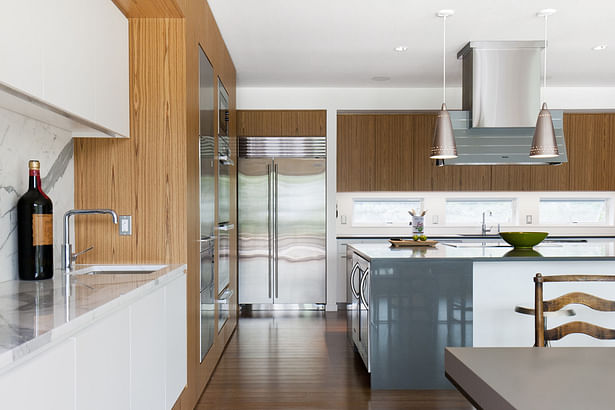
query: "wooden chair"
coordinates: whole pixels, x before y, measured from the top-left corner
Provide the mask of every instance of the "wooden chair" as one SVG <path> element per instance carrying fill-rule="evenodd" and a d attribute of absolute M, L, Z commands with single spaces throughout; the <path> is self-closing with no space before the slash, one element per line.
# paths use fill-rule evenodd
<path fill-rule="evenodd" d="M 563 275 L 543 276 L 538 272 L 534 278 L 535 286 L 535 347 L 545 347 L 545 341 L 558 340 L 569 334 L 576 333 L 582 333 L 598 339 L 615 339 L 615 329 L 608 329 L 585 322 L 575 321 L 566 323 L 551 329 L 545 329 L 544 312 L 555 312 L 570 304 L 582 304 L 592 309 L 600 311 L 615 311 L 615 301 L 608 300 L 580 292 L 572 292 L 547 301 L 543 301 L 543 283 L 548 282 L 615 282 L 615 276 L 599 275 Z"/>

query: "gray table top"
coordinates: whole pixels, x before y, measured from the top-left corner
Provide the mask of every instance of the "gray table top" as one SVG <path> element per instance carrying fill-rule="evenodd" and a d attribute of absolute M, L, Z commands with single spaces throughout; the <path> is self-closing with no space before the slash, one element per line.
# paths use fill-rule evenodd
<path fill-rule="evenodd" d="M 536 348 L 445 348 L 445 370 L 448 377 L 468 396 L 479 406 L 484 409 L 615 409 L 615 390 L 612 383 L 615 370 L 615 347 L 566 347 Z"/>
<path fill-rule="evenodd" d="M 554 242 L 542 243 L 529 250 L 516 250 L 501 240 L 450 242 L 443 240 L 434 247 L 411 247 L 393 248 L 389 244 L 377 243 L 349 244 L 349 246 L 368 259 L 402 259 L 413 260 L 436 259 L 454 259 L 487 260 L 502 259 L 511 261 L 520 260 L 580 260 L 603 259 L 615 259 L 615 239 L 596 239 L 584 243 Z"/>

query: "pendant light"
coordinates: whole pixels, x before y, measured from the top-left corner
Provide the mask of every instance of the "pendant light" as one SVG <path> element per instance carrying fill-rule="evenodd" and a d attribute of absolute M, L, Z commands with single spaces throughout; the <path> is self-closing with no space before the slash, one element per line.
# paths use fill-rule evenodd
<path fill-rule="evenodd" d="M 430 158 L 438 160 L 450 159 L 458 157 L 451 120 L 446 105 L 446 19 L 454 14 L 454 10 L 441 10 L 436 15 L 443 19 L 443 101 L 441 109 L 438 113 L 437 117 L 436 124 L 431 150 L 431 154 Z M 438 165 L 443 165 L 443 163 L 439 163 Z"/>
<path fill-rule="evenodd" d="M 552 117 L 548 109 L 543 94 L 542 103 L 542 107 L 538 116 L 529 157 L 532 158 L 551 158 L 559 156 L 559 153 L 556 140 Z M 544 39 L 545 43 L 544 56 L 543 90 L 540 95 L 546 90 L 547 68 L 547 50 L 548 46 L 547 39 L 548 17 L 553 15 L 557 11 L 554 9 L 545 9 L 537 13 L 537 16 L 544 17 Z"/>

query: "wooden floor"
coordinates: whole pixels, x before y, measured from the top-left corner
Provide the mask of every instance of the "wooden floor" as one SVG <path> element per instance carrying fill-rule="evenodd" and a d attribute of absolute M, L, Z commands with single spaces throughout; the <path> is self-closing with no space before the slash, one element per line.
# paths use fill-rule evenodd
<path fill-rule="evenodd" d="M 368 375 L 359 356 L 355 354 L 347 338 L 345 312 L 255 312 L 243 315 L 234 334 L 196 408 L 200 410 L 209 409 L 470 409 L 474 408 L 455 390 L 424 391 L 370 391 Z"/>

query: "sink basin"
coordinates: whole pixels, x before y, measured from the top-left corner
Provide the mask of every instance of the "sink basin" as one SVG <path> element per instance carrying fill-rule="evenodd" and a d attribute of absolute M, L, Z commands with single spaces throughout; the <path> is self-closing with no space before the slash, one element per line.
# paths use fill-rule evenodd
<path fill-rule="evenodd" d="M 70 273 L 76 275 L 121 274 L 150 274 L 163 268 L 167 265 L 95 265 L 93 266 L 85 266 Z"/>

